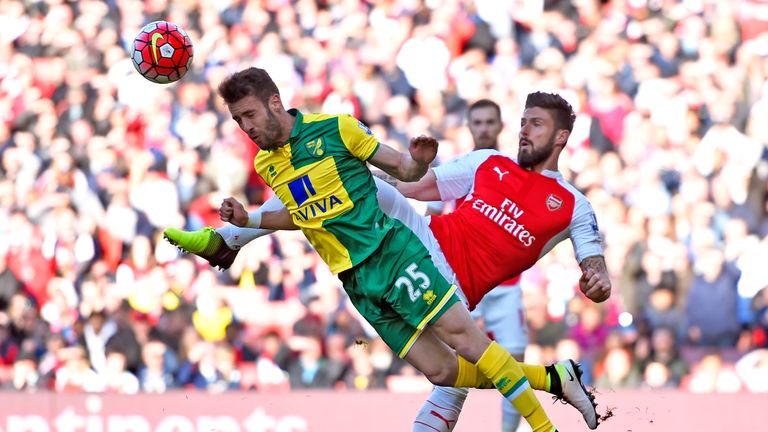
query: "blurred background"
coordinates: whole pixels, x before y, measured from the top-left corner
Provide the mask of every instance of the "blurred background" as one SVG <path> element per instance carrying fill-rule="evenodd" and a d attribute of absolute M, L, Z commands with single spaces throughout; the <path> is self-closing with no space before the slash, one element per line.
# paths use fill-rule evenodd
<path fill-rule="evenodd" d="M 761 0 L 253 0 L 25 0 L 0 2 L 0 386 L 12 392 L 162 393 L 177 389 L 216 393 L 240 390 L 262 392 L 306 389 L 428 391 L 432 386 L 412 368 L 396 358 L 350 305 L 340 285 L 298 231 L 261 238 L 244 248 L 230 270 L 220 273 L 193 256 L 182 256 L 160 236 L 164 227 L 220 227 L 216 210 L 223 197 L 234 195 L 256 207 L 271 195 L 251 167 L 256 148 L 233 122 L 214 89 L 226 75 L 251 65 L 265 68 L 277 82 L 286 105 L 308 112 L 350 113 L 366 122 L 381 141 L 404 149 L 410 136 L 427 133 L 440 139 L 439 162 L 470 151 L 473 143 L 464 118 L 468 103 L 489 97 L 501 105 L 505 126 L 500 149 L 514 156 L 522 104 L 530 91 L 560 92 L 574 106 L 578 119 L 559 169 L 592 201 L 602 231 L 615 294 L 603 305 L 590 304 L 578 291 L 579 270 L 570 245 L 564 243 L 522 276 L 531 343 L 525 355 L 530 364 L 570 357 L 584 362 L 589 383 L 601 389 L 678 389 L 693 393 L 768 393 L 768 249 L 768 2 Z M 178 84 L 157 85 L 143 79 L 130 64 L 129 47 L 142 25 L 162 18 L 184 27 L 195 45 L 193 69 Z"/>

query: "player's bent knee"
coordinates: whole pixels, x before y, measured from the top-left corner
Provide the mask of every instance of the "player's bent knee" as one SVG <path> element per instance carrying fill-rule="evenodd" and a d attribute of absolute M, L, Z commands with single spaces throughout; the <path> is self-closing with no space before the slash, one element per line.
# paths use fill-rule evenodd
<path fill-rule="evenodd" d="M 467 310 L 460 305 L 454 305 L 436 324 L 434 328 L 440 339 L 452 348 L 460 355 L 473 363 L 477 361 L 490 342 L 486 335 L 477 327 L 471 319 Z"/>
<path fill-rule="evenodd" d="M 490 342 L 484 335 L 475 336 L 465 332 L 466 333 L 457 333 L 451 335 L 450 341 L 445 341 L 455 350 L 457 354 L 463 357 L 467 360 L 473 363 L 477 362 L 487 347 Z"/>
<path fill-rule="evenodd" d="M 442 369 L 432 371 L 429 373 L 425 373 L 426 378 L 434 385 L 439 386 L 444 386 L 449 387 L 454 385 L 456 381 L 456 375 L 455 371 L 451 371 L 450 368 L 440 368 Z"/>
<path fill-rule="evenodd" d="M 446 357 L 439 357 L 440 360 L 431 362 L 428 367 L 423 368 L 421 371 L 432 384 L 439 386 L 451 386 L 456 382 L 456 378 L 458 371 L 458 360 L 454 357 L 444 356 Z"/>

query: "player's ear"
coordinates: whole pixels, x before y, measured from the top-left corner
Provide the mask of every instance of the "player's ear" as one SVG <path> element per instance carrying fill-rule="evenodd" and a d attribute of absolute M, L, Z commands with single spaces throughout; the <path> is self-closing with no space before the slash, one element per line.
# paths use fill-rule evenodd
<path fill-rule="evenodd" d="M 570 132 L 566 129 L 561 129 L 556 132 L 555 143 L 557 145 L 565 146 L 570 135 Z"/>
<path fill-rule="evenodd" d="M 274 112 L 279 112 L 279 111 L 284 109 L 281 99 L 279 94 L 275 93 L 269 99 L 269 108 Z"/>

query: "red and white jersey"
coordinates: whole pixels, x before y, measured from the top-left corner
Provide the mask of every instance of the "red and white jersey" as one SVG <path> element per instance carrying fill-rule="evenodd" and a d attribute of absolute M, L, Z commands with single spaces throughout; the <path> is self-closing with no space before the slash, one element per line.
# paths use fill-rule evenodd
<path fill-rule="evenodd" d="M 539 259 L 561 241 L 570 238 L 579 263 L 586 257 L 604 254 L 594 211 L 584 195 L 564 180 L 560 172 L 550 171 L 539 173 L 523 169 L 513 159 L 503 155 L 496 150 L 478 150 L 434 169 L 442 201 L 451 200 L 466 196 L 464 202 L 451 213 L 432 217 L 429 225 L 469 301 L 469 306 L 472 310 L 483 296 L 502 282 L 521 273 L 535 264 Z"/>
<path fill-rule="evenodd" d="M 496 288 L 499 289 L 510 288 L 518 284 L 521 278 L 521 274 L 518 274 L 506 280 L 501 282 Z M 463 203 L 467 197 L 466 195 L 455 200 L 454 203 L 455 203 L 454 208 L 459 208 Z"/>

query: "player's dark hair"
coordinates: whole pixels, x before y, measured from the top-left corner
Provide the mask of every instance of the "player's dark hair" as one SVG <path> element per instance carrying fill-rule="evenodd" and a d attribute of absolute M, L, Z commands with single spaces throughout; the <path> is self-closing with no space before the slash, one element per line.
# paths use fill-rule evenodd
<path fill-rule="evenodd" d="M 467 118 L 471 115 L 472 111 L 476 109 L 489 107 L 494 108 L 499 118 L 501 118 L 501 113 L 499 105 L 493 101 L 489 99 L 481 99 L 476 101 L 469 106 L 467 110 Z"/>
<path fill-rule="evenodd" d="M 536 92 L 528 94 L 525 105 L 525 109 L 538 107 L 549 111 L 553 118 L 556 130 L 565 129 L 572 133 L 572 131 L 576 116 L 571 105 L 563 98 L 559 94 L 540 92 Z"/>
<path fill-rule="evenodd" d="M 279 91 L 275 83 L 266 71 L 260 68 L 250 67 L 234 74 L 226 78 L 218 87 L 218 92 L 227 104 L 232 104 L 247 96 L 254 96 L 261 101 L 267 106 L 269 99 L 275 94 L 279 94 Z"/>

